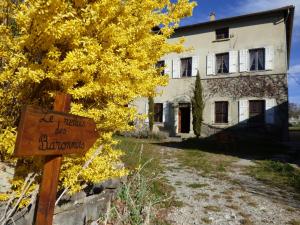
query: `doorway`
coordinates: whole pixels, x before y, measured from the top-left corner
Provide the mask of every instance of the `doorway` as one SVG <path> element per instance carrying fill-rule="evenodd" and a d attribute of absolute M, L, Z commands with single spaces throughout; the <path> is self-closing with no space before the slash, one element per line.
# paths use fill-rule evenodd
<path fill-rule="evenodd" d="M 179 104 L 178 119 L 178 132 L 181 133 L 189 133 L 190 131 L 190 104 L 188 103 L 181 103 Z"/>

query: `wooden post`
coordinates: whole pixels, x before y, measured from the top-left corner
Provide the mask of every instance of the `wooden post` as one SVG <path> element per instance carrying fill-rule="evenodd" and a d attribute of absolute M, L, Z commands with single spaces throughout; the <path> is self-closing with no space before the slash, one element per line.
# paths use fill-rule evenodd
<path fill-rule="evenodd" d="M 39 193 L 39 197 L 36 221 L 35 225 L 52 225 L 57 189 L 59 175 L 62 159 L 62 155 L 45 156 L 45 162 L 43 170 L 43 174 Z M 54 105 L 54 111 L 67 112 L 70 110 L 71 96 L 63 93 L 56 94 Z"/>

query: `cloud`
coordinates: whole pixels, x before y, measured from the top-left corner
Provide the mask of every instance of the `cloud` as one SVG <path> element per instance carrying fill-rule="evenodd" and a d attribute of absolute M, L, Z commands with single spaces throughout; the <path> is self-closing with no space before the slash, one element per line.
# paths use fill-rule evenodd
<path fill-rule="evenodd" d="M 288 72 L 289 74 L 288 78 L 289 92 L 289 98 L 290 102 L 299 103 L 300 105 L 300 64 L 296 64 L 296 65 L 291 66 Z"/>
<path fill-rule="evenodd" d="M 300 64 L 296 64 L 296 65 L 291 66 L 288 72 L 288 73 L 293 74 L 300 74 Z"/>
<path fill-rule="evenodd" d="M 296 64 L 296 65 L 291 66 L 288 72 L 289 74 L 289 86 L 290 88 L 297 87 L 299 90 L 300 88 L 300 64 Z"/>
<path fill-rule="evenodd" d="M 282 7 L 290 5 L 294 5 L 296 9 L 295 12 L 295 26 L 300 26 L 300 1 L 298 0 L 258 0 L 252 1 L 254 0 L 243 0 L 245 1 L 240 1 L 235 7 L 235 11 L 240 14 L 255 12 L 273 9 Z"/>

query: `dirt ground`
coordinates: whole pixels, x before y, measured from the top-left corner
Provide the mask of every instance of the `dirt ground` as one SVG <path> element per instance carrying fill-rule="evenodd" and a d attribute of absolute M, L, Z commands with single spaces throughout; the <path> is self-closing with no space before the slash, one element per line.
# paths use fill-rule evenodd
<path fill-rule="evenodd" d="M 179 152 L 179 155 L 183 150 L 176 148 L 162 146 L 160 150 L 164 155 L 162 162 L 166 169 L 164 175 L 168 181 L 175 189 L 174 195 L 178 200 L 182 202 L 182 205 L 171 210 L 167 217 L 170 224 L 182 225 L 203 224 L 227 225 L 244 224 L 276 224 L 281 225 L 288 224 L 295 225 L 300 224 L 300 199 L 296 198 L 294 193 L 289 191 L 267 185 L 246 174 L 244 169 L 256 162 L 246 159 L 236 158 L 227 170 L 220 175 L 214 174 L 207 175 L 200 170 L 187 166 L 183 167 L 176 156 Z"/>

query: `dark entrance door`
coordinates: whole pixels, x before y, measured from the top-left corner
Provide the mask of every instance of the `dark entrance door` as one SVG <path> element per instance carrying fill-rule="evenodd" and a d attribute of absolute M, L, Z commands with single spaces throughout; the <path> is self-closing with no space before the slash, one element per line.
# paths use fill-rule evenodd
<path fill-rule="evenodd" d="M 179 133 L 189 133 L 190 129 L 190 104 L 186 103 L 182 104 L 179 104 L 179 110 L 178 127 Z"/>

